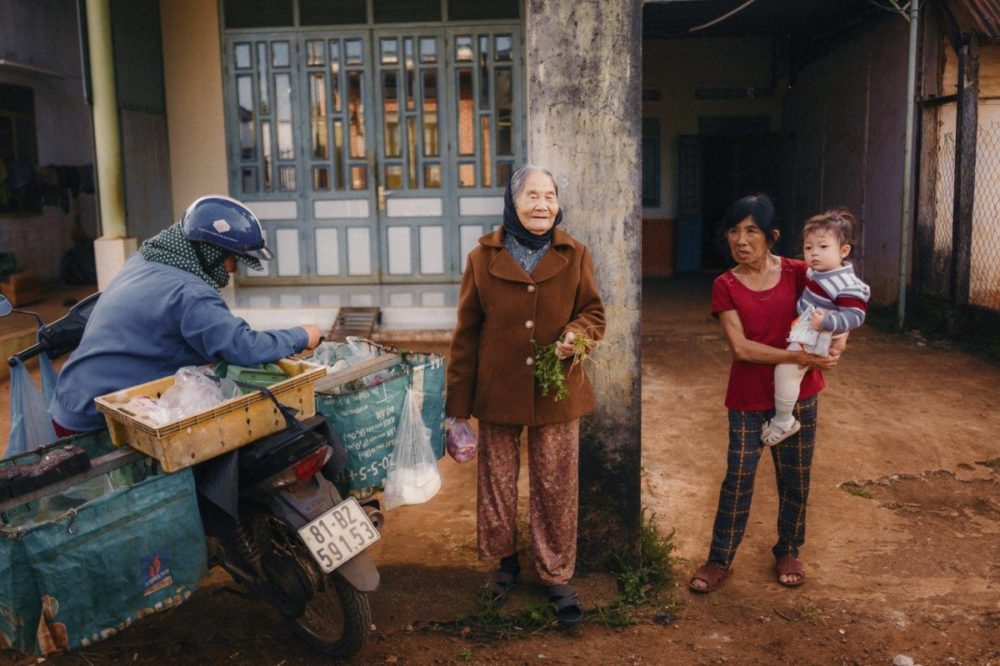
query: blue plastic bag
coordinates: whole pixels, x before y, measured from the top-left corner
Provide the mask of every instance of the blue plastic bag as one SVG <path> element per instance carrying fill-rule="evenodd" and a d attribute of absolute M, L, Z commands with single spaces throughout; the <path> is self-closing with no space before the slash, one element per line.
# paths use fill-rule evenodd
<path fill-rule="evenodd" d="M 16 363 L 10 370 L 10 436 L 5 455 L 9 457 L 16 454 L 25 452 L 56 440 L 56 436 L 51 419 L 47 412 L 46 407 L 54 389 L 56 375 L 51 362 L 45 354 L 40 354 L 39 359 L 42 378 L 42 394 L 40 394 L 29 372 L 20 359 L 16 359 Z"/>

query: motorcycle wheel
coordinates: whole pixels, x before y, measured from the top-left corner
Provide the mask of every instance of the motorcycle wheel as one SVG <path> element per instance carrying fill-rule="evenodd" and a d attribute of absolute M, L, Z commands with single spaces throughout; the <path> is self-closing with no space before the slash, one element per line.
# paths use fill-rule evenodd
<path fill-rule="evenodd" d="M 258 547 L 261 551 L 265 571 L 278 587 L 306 597 L 303 611 L 294 617 L 287 617 L 299 637 L 315 649 L 331 657 L 347 658 L 359 652 L 366 644 L 372 628 L 372 614 L 367 594 L 356 589 L 335 571 L 328 575 L 324 574 L 294 531 L 270 513 L 262 512 L 251 517 L 251 528 Z"/>

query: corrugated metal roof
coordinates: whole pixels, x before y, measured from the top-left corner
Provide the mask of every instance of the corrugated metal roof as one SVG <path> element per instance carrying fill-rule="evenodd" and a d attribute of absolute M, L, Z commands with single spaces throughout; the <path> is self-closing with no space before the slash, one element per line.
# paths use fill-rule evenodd
<path fill-rule="evenodd" d="M 950 5 L 962 31 L 974 31 L 992 40 L 1000 40 L 1000 0 L 950 0 Z"/>

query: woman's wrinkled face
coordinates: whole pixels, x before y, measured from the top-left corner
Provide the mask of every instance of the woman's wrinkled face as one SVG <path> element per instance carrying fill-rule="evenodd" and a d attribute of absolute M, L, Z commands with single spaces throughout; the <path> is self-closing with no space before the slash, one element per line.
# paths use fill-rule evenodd
<path fill-rule="evenodd" d="M 237 265 L 237 261 L 234 255 L 228 255 L 223 259 L 223 264 L 227 273 L 232 274 L 236 273 Z"/>
<path fill-rule="evenodd" d="M 542 235 L 548 232 L 554 224 L 559 210 L 558 196 L 554 184 L 549 176 L 545 173 L 536 171 L 528 174 L 523 188 L 515 202 L 516 213 L 522 225 L 530 232 L 536 235 Z"/>
<path fill-rule="evenodd" d="M 739 264 L 753 264 L 762 261 L 770 252 L 768 238 L 756 223 L 751 216 L 747 216 L 736 225 L 727 230 L 726 236 L 733 259 Z"/>

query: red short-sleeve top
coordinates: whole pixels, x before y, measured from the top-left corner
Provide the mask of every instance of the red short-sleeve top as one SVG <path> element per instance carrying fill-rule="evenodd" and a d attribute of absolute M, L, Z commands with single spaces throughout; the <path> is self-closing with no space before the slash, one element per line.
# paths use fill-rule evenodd
<path fill-rule="evenodd" d="M 722 311 L 735 310 L 739 316 L 747 339 L 781 349 L 787 348 L 787 337 L 796 315 L 796 302 L 806 283 L 807 264 L 799 260 L 781 258 L 781 275 L 777 284 L 771 289 L 755 292 L 742 283 L 729 269 L 713 282 L 712 299 L 712 315 L 717 318 Z M 728 409 L 746 411 L 769 410 L 774 408 L 774 366 L 734 360 L 732 361 L 725 403 Z M 804 377 L 800 386 L 799 400 L 814 396 L 826 386 L 822 374 L 818 369 L 811 369 Z"/>

